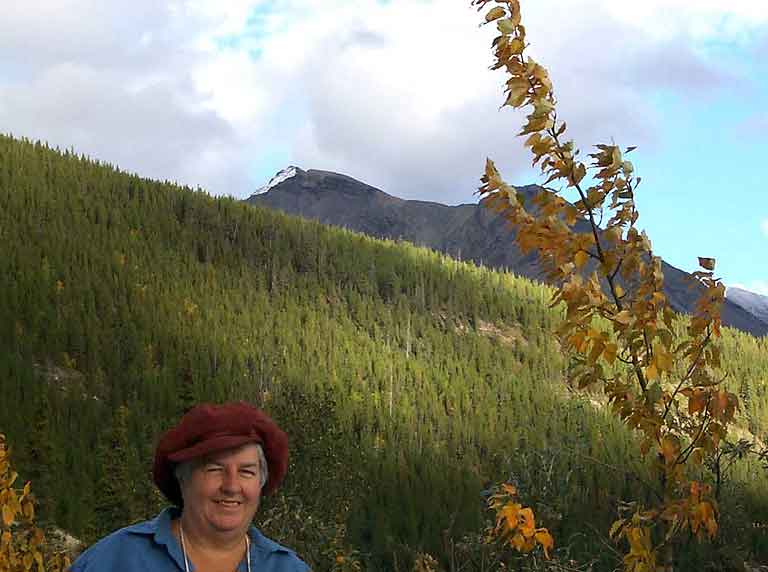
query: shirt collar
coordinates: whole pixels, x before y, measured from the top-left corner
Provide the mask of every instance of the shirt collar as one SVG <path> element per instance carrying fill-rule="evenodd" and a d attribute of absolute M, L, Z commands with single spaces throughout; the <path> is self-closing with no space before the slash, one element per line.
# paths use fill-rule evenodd
<path fill-rule="evenodd" d="M 162 511 L 153 519 L 128 527 L 127 532 L 136 534 L 153 535 L 158 543 L 163 544 L 168 544 L 173 538 L 171 530 L 171 520 L 180 516 L 180 510 L 175 507 L 168 507 Z"/>
<path fill-rule="evenodd" d="M 155 518 L 132 526 L 126 530 L 130 533 L 153 536 L 156 543 L 162 545 L 166 545 L 169 553 L 173 556 L 183 560 L 179 545 L 171 530 L 171 521 L 181 515 L 180 509 L 176 507 L 168 507 L 160 512 Z M 276 552 L 289 552 L 291 551 L 263 535 L 256 527 L 251 526 L 247 532 L 251 541 L 251 549 L 267 553 Z"/>
<path fill-rule="evenodd" d="M 289 552 L 291 551 L 263 535 L 256 527 L 251 526 L 248 532 L 251 543 L 252 550 L 255 549 L 268 553 L 275 552 Z"/>
<path fill-rule="evenodd" d="M 184 569 L 184 558 L 180 546 L 172 532 L 171 527 L 171 520 L 180 517 L 181 511 L 175 507 L 168 507 L 162 511 L 153 519 L 135 525 L 128 528 L 127 532 L 135 534 L 147 535 L 152 536 L 156 544 L 165 546 L 168 553 L 174 559 L 181 569 Z"/>

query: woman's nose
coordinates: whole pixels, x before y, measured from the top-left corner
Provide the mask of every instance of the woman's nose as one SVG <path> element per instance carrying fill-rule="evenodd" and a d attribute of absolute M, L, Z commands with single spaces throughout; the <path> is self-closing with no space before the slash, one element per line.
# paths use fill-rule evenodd
<path fill-rule="evenodd" d="M 230 470 L 232 469 L 224 471 L 223 477 L 221 485 L 222 490 L 229 492 L 236 492 L 238 485 L 238 475 L 236 470 Z"/>

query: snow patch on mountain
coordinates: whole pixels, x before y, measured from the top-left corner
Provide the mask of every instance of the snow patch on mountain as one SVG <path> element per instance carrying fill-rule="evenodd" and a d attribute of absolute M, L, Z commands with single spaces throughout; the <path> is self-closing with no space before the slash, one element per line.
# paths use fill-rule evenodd
<path fill-rule="evenodd" d="M 740 306 L 762 321 L 768 324 L 768 296 L 761 295 L 738 287 L 728 287 L 726 291 L 726 296 L 728 300 Z"/>
<path fill-rule="evenodd" d="M 279 171 L 270 179 L 268 183 L 257 190 L 254 194 L 259 194 L 267 192 L 273 187 L 284 181 L 289 179 L 296 175 L 298 171 L 298 168 L 294 166 L 290 166 Z"/>

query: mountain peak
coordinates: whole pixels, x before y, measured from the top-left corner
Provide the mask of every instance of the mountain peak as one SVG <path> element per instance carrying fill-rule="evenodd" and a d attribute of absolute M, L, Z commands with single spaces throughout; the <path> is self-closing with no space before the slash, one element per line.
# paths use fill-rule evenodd
<path fill-rule="evenodd" d="M 271 178 L 267 184 L 256 190 L 254 194 L 261 194 L 270 190 L 270 189 L 284 181 L 293 177 L 298 173 L 303 171 L 301 169 L 295 166 L 291 165 L 279 171 Z"/>

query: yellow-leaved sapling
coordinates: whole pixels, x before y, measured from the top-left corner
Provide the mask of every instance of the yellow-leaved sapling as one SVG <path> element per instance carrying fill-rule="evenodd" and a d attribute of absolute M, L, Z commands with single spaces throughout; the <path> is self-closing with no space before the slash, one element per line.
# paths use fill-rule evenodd
<path fill-rule="evenodd" d="M 598 143 L 588 164 L 581 160 L 574 142 L 565 138 L 567 125 L 557 117 L 557 102 L 548 71 L 525 53 L 528 46 L 519 0 L 471 0 L 480 11 L 490 4 L 483 23 L 495 25 L 499 33 L 492 43 L 495 59 L 492 69 L 506 71 L 504 106 L 529 110 L 519 133 L 546 181 L 528 206 L 515 188 L 504 181 L 492 160 L 487 160 L 479 191 L 484 205 L 503 216 L 516 231 L 516 242 L 523 253 L 536 251 L 550 281 L 557 286 L 552 305 L 563 303 L 566 315 L 556 334 L 571 356 L 567 382 L 578 391 L 599 387 L 614 413 L 638 435 L 642 452 L 653 455 L 659 477 L 654 489 L 657 501 L 653 506 L 636 505 L 634 514 L 613 524 L 611 537 L 625 540 L 629 550 L 624 560 L 626 571 L 655 570 L 661 546 L 669 547 L 680 532 L 689 531 L 699 538 L 713 538 L 717 533 L 718 508 L 709 488 L 691 477 L 706 455 L 715 451 L 723 440 L 738 408 L 738 397 L 721 386 L 720 351 L 716 341 L 720 334 L 720 310 L 726 288 L 714 274 L 715 262 L 710 258 L 699 258 L 701 270 L 692 274 L 701 293 L 684 334 L 664 292 L 661 259 L 653 254 L 649 237 L 637 228 L 636 190 L 640 180 L 626 155 L 634 149 Z M 579 197 L 573 204 L 561 196 L 567 190 Z M 588 222 L 588 232 L 577 232 L 576 225 Z M 664 566 L 673 558 L 666 549 Z"/>

